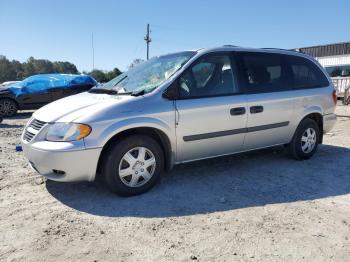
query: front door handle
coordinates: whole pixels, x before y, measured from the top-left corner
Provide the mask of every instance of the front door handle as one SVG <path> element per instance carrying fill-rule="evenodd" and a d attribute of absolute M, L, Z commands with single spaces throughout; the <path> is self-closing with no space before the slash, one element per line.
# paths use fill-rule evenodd
<path fill-rule="evenodd" d="M 251 107 L 250 108 L 250 113 L 254 114 L 263 112 L 264 109 L 263 106 L 253 106 Z"/>
<path fill-rule="evenodd" d="M 245 107 L 236 107 L 238 108 L 234 108 L 230 109 L 230 114 L 233 115 L 241 115 L 245 114 L 246 110 Z"/>

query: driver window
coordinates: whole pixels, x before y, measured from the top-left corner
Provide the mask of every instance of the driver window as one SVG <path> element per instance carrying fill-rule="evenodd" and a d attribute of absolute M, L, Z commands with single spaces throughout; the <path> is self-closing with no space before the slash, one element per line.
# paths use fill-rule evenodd
<path fill-rule="evenodd" d="M 209 56 L 202 59 L 185 72 L 179 79 L 180 93 L 180 98 L 188 98 L 205 97 L 221 95 L 234 94 L 239 92 L 238 88 L 234 80 L 234 73 L 231 67 L 230 57 L 225 55 L 215 55 L 213 56 Z"/>

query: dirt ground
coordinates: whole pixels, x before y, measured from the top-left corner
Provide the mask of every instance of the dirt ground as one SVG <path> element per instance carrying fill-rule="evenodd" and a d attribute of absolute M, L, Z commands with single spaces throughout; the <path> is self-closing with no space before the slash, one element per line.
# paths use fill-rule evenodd
<path fill-rule="evenodd" d="M 350 107 L 338 106 L 337 113 L 345 117 L 339 117 L 335 129 L 325 136 L 324 143 L 311 160 L 301 162 L 290 159 L 282 148 L 276 148 L 182 165 L 165 175 L 160 185 L 144 195 L 128 198 L 122 198 L 109 193 L 102 185 L 91 183 L 67 184 L 43 180 L 30 169 L 22 153 L 15 151 L 23 126 L 31 115 L 26 111 L 11 119 L 5 119 L 0 126 L 0 261 L 212 261 L 350 261 Z"/>

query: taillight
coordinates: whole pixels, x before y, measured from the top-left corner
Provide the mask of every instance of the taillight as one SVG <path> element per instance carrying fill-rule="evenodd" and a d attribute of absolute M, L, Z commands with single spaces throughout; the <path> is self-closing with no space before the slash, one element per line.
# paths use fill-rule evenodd
<path fill-rule="evenodd" d="M 332 94 L 333 101 L 336 106 L 337 103 L 337 95 L 335 89 Z"/>

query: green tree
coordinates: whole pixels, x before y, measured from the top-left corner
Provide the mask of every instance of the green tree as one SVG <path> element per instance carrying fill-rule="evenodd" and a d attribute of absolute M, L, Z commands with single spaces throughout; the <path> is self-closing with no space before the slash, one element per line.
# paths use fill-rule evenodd
<path fill-rule="evenodd" d="M 105 73 L 101 70 L 95 69 L 88 74 L 93 77 L 97 81 L 100 83 L 103 83 L 107 81 L 107 79 Z"/>
<path fill-rule="evenodd" d="M 0 58 L 0 83 L 7 81 L 14 80 L 16 79 L 16 72 L 12 66 L 11 62 L 4 56 L 1 55 Z"/>
<path fill-rule="evenodd" d="M 103 71 L 98 69 L 94 69 L 94 70 L 88 73 L 84 72 L 82 72 L 91 76 L 96 79 L 99 83 L 104 83 L 109 81 L 122 73 L 118 68 L 115 68 L 111 71 Z"/>
<path fill-rule="evenodd" d="M 4 55 L 0 55 L 0 83 L 7 81 L 18 80 L 22 80 L 27 77 L 37 74 L 57 73 L 74 74 L 79 74 L 79 72 L 74 64 L 66 61 L 58 61 L 52 62 L 46 59 L 36 59 L 33 57 L 29 57 L 26 62 L 22 63 L 16 60 L 9 61 Z M 89 74 L 93 77 L 99 82 L 106 82 L 114 78 L 122 73 L 118 68 L 114 68 L 113 70 L 109 71 L 104 71 L 96 69 L 91 72 L 85 74 Z"/>
<path fill-rule="evenodd" d="M 23 63 L 23 67 L 24 77 L 28 77 L 32 75 L 36 74 L 36 73 L 34 65 L 34 61 L 35 61 L 34 57 L 29 57 L 31 58 L 28 58 L 27 62 L 25 62 Z"/>
<path fill-rule="evenodd" d="M 53 65 L 51 61 L 43 59 L 34 59 L 33 65 L 34 67 L 35 72 L 38 74 L 54 73 L 53 72 Z"/>
<path fill-rule="evenodd" d="M 16 72 L 16 76 L 15 80 L 20 80 L 24 79 L 24 73 L 22 63 L 20 63 L 20 62 L 16 60 L 12 60 L 12 62 L 11 62 L 13 70 Z"/>
<path fill-rule="evenodd" d="M 118 68 L 114 68 L 113 70 L 108 72 L 104 75 L 106 75 L 106 81 L 109 81 L 116 77 L 122 73 Z"/>
<path fill-rule="evenodd" d="M 56 61 L 58 62 L 53 62 L 53 72 L 58 73 L 76 74 L 79 73 L 75 65 L 69 62 Z"/>

